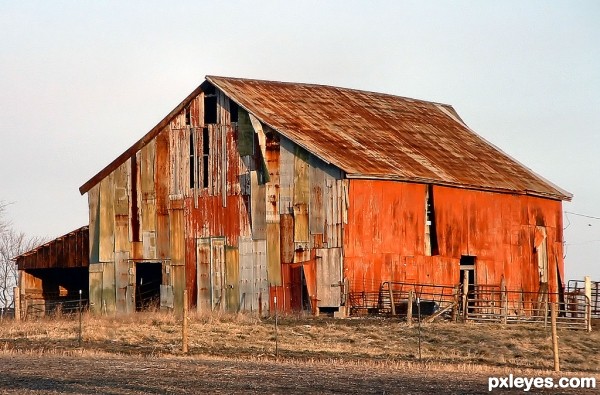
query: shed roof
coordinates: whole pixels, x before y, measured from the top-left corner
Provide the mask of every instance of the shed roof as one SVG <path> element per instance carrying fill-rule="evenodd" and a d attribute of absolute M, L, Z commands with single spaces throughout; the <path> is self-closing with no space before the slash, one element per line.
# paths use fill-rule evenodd
<path fill-rule="evenodd" d="M 322 159 L 342 169 L 349 178 L 377 178 L 430 183 L 512 193 L 528 194 L 570 201 L 572 195 L 538 175 L 478 135 L 467 127 L 450 105 L 372 92 L 322 85 L 278 82 L 213 76 L 205 78 L 233 100 L 275 130 Z M 106 168 L 79 189 L 83 194 L 113 170 Z M 160 131 L 156 127 L 133 147 L 130 156 Z M 166 124 L 175 114 L 175 110 L 157 126 Z M 122 163 L 128 158 L 127 152 L 117 159 Z M 185 100 L 176 109 L 186 105 Z"/>
<path fill-rule="evenodd" d="M 89 226 L 84 226 L 57 238 L 49 241 L 26 252 L 12 259 L 17 263 L 19 270 L 32 269 L 62 268 L 85 267 L 89 266 Z"/>

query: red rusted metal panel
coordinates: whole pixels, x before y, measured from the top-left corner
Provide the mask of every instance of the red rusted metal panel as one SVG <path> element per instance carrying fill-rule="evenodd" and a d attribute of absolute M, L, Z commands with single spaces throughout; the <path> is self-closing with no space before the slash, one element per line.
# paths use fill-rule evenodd
<path fill-rule="evenodd" d="M 439 255 L 427 256 L 423 248 L 425 233 L 425 185 L 385 181 L 350 180 L 350 205 L 345 233 L 345 275 L 348 279 L 352 290 L 376 291 L 383 281 L 412 281 L 445 285 L 456 284 L 460 281 L 460 260 L 463 255 L 475 256 L 476 283 L 499 285 L 504 277 L 508 289 L 540 290 L 540 278 L 535 247 L 536 228 L 543 226 L 546 230 L 548 241 L 548 285 L 551 290 L 556 289 L 556 268 L 563 273 L 562 245 L 554 240 L 561 240 L 562 225 L 560 221 L 561 202 L 543 198 L 438 186 L 433 187 L 436 233 L 439 249 Z"/>

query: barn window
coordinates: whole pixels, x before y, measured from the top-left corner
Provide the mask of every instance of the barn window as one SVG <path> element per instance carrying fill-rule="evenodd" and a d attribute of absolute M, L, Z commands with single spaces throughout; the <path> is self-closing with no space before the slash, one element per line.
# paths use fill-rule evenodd
<path fill-rule="evenodd" d="M 204 98 L 204 123 L 205 125 L 209 124 L 213 124 L 217 123 L 217 95 L 206 95 Z"/>
<path fill-rule="evenodd" d="M 185 125 L 190 125 L 191 123 L 191 114 L 189 106 L 188 105 L 185 109 Z"/>
<path fill-rule="evenodd" d="M 426 255 L 430 256 L 439 254 L 438 242 L 437 237 L 435 218 L 435 214 L 433 196 L 433 185 L 429 184 L 427 185 L 426 194 L 425 205 L 426 211 L 425 220 L 425 251 Z"/>
<path fill-rule="evenodd" d="M 203 173 L 202 182 L 202 187 L 207 189 L 209 185 L 208 181 L 209 179 L 209 156 L 210 150 L 209 131 L 207 127 L 204 127 L 203 130 L 202 141 L 203 145 L 202 156 L 202 175 Z"/>
<path fill-rule="evenodd" d="M 230 122 L 233 123 L 237 123 L 238 121 L 238 104 L 231 100 L 229 100 L 230 116 Z"/>

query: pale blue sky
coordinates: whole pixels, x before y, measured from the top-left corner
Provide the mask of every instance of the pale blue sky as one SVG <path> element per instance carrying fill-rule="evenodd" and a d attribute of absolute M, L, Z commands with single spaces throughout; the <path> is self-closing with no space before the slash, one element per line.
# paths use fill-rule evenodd
<path fill-rule="evenodd" d="M 293 1 L 206 1 L 115 1 L 93 2 L 71 1 L 0 1 L 0 200 L 10 201 L 9 214 L 17 228 L 29 234 L 55 237 L 87 223 L 87 198 L 79 195 L 77 188 L 149 130 L 202 81 L 206 74 L 328 84 L 377 91 L 451 104 L 472 129 L 526 165 L 575 195 L 574 201 L 563 206 L 568 211 L 600 218 L 600 1 Z M 600 281 L 600 220 L 567 214 L 565 237 L 567 278 L 578 278 L 588 273 Z"/>

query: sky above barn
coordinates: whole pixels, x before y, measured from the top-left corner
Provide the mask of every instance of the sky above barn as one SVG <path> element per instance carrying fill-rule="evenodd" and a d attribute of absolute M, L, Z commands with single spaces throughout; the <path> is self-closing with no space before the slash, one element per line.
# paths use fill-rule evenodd
<path fill-rule="evenodd" d="M 325 84 L 380 92 L 451 104 L 474 131 L 547 179 L 574 194 L 573 202 L 564 204 L 566 279 L 578 279 L 587 274 L 600 281 L 600 23 L 600 1 L 514 1 L 492 2 L 470 1 L 344 1 L 275 1 L 128 1 L 81 2 L 75 1 L 0 1 L 0 181 L 0 201 L 11 202 L 7 212 L 15 228 L 28 234 L 54 238 L 88 223 L 87 196 L 80 196 L 78 188 L 154 126 L 209 75 L 214 75 Z"/>

